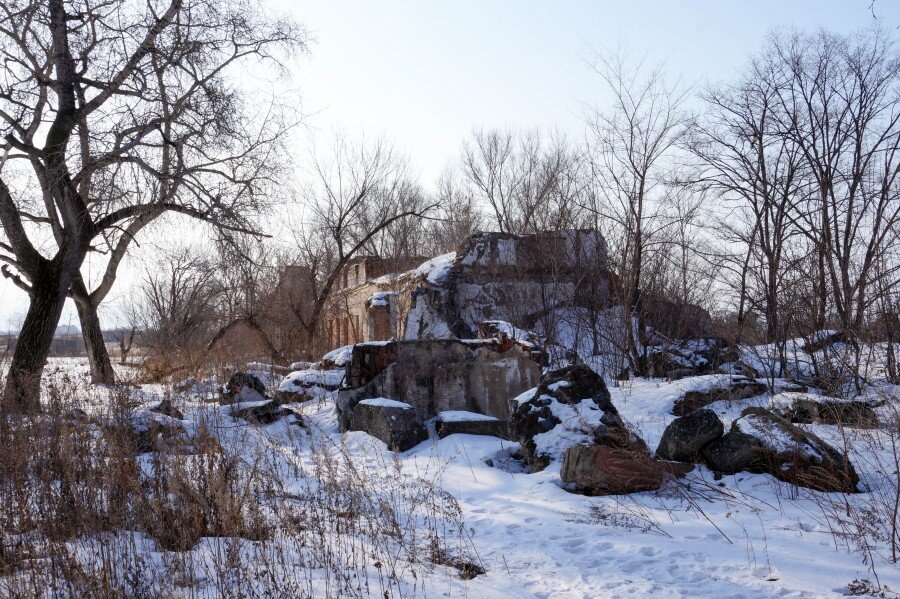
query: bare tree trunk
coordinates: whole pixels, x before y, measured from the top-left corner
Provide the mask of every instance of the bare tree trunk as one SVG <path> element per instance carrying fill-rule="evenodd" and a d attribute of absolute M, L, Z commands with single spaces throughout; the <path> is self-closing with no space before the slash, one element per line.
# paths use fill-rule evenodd
<path fill-rule="evenodd" d="M 889 381 L 893 384 L 900 384 L 900 369 L 898 369 L 898 363 L 895 349 L 898 320 L 897 314 L 885 311 L 882 316 L 885 324 L 885 338 L 887 347 L 886 364 L 886 370 Z"/>
<path fill-rule="evenodd" d="M 40 278 L 35 277 L 32 283 L 33 294 L 28 311 L 19 335 L 6 381 L 2 401 L 2 410 L 17 413 L 33 413 L 40 410 L 40 382 L 42 374 L 67 295 L 68 284 L 60 286 L 52 273 L 44 272 Z"/>
<path fill-rule="evenodd" d="M 83 337 L 86 347 L 91 373 L 92 383 L 110 385 L 115 384 L 115 375 L 112 364 L 103 336 L 101 326 L 96 309 L 93 305 L 76 304 L 78 311 Z"/>
<path fill-rule="evenodd" d="M 104 341 L 101 326 L 97 312 L 97 308 L 93 303 L 81 278 L 77 276 L 72 285 L 72 296 L 75 300 L 90 367 L 92 383 L 110 385 L 115 384 L 115 375 L 110 357 Z"/>

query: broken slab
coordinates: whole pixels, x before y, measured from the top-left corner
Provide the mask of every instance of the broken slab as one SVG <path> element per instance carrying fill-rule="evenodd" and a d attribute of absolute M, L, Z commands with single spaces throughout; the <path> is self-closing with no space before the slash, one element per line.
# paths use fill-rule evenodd
<path fill-rule="evenodd" d="M 803 392 L 783 392 L 775 395 L 770 402 L 770 406 L 773 412 L 793 423 L 808 424 L 823 424 L 838 425 L 857 428 L 878 428 L 879 420 L 874 408 L 869 402 L 860 400 L 848 400 L 839 398 L 822 396 Z"/>
<path fill-rule="evenodd" d="M 507 439 L 509 438 L 509 426 L 507 421 L 500 420 L 494 417 L 467 411 L 445 411 L 438 414 L 434 421 L 436 433 L 440 439 L 453 434 L 466 434 L 492 436 Z"/>
<path fill-rule="evenodd" d="M 755 381 L 745 376 L 734 376 L 727 379 L 723 384 L 719 384 L 703 390 L 691 390 L 686 392 L 683 397 L 674 402 L 672 413 L 677 416 L 682 416 L 718 401 L 735 401 L 745 399 L 766 393 L 768 389 L 766 385 Z"/>
<path fill-rule="evenodd" d="M 747 408 L 742 412 L 741 417 L 733 422 L 730 430 L 721 438 L 708 444 L 701 452 L 711 470 L 730 474 L 743 471 L 769 474 L 785 482 L 822 491 L 851 493 L 856 492 L 859 478 L 848 458 L 816 435 L 804 431 L 764 408 Z"/>
<path fill-rule="evenodd" d="M 352 409 L 349 425 L 349 431 L 362 431 L 385 442 L 391 451 L 405 451 L 428 438 L 426 430 L 417 419 L 413 408 L 409 404 L 381 397 L 360 400 Z"/>
<path fill-rule="evenodd" d="M 324 392 L 337 390 L 343 383 L 345 376 L 345 369 L 328 370 L 305 369 L 292 372 L 283 379 L 275 393 L 275 398 L 284 403 L 308 401 L 322 396 Z"/>
<path fill-rule="evenodd" d="M 347 367 L 346 386 L 338 392 L 337 407 L 341 430 L 349 430 L 352 408 L 364 399 L 382 397 L 409 404 L 420 424 L 445 411 L 468 411 L 495 417 L 500 420 L 509 420 L 509 399 L 536 385 L 542 368 L 516 344 L 504 344 L 497 340 L 426 339 L 367 343 L 355 345 Z"/>

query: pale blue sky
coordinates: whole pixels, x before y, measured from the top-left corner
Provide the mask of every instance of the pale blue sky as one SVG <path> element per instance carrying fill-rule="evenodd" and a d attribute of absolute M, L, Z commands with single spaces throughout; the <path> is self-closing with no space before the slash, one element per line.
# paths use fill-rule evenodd
<path fill-rule="evenodd" d="M 742 66 L 748 54 L 760 48 L 768 31 L 774 27 L 827 28 L 844 32 L 870 26 L 874 20 L 867 0 L 821 1 L 643 1 L 637 2 L 581 1 L 361 1 L 317 0 L 302 2 L 275 0 L 273 7 L 292 12 L 316 36 L 309 58 L 302 61 L 296 83 L 303 95 L 304 110 L 316 114 L 307 122 L 327 132 L 336 123 L 349 129 L 384 132 L 407 151 L 426 181 L 434 179 L 474 126 L 555 126 L 574 135 L 581 135 L 580 102 L 602 103 L 600 82 L 584 64 L 591 47 L 613 49 L 621 44 L 639 54 L 648 53 L 653 61 L 665 60 L 668 70 L 689 82 L 727 79 Z M 900 26 L 900 2 L 878 0 L 874 12 L 886 28 Z"/>
<path fill-rule="evenodd" d="M 409 156 L 427 186 L 457 154 L 462 140 L 476 127 L 554 127 L 573 136 L 581 135 L 580 103 L 602 104 L 601 86 L 583 60 L 592 47 L 610 49 L 622 45 L 655 61 L 665 60 L 668 70 L 688 83 L 729 79 L 744 63 L 748 54 L 760 48 L 768 31 L 774 27 L 825 28 L 841 32 L 855 31 L 878 22 L 891 31 L 900 26 L 900 1 L 876 0 L 873 17 L 869 0 L 785 1 L 669 1 L 607 2 L 582 0 L 565 2 L 456 0 L 452 1 L 270 0 L 275 11 L 292 13 L 316 37 L 309 55 L 298 59 L 291 87 L 298 89 L 310 132 L 329 132 L 336 127 L 386 136 Z M 4 279 L 0 281 L 0 331 L 27 308 L 25 295 Z M 111 295 L 111 301 L 128 295 L 128 272 Z M 76 321 L 71 305 L 62 319 Z"/>

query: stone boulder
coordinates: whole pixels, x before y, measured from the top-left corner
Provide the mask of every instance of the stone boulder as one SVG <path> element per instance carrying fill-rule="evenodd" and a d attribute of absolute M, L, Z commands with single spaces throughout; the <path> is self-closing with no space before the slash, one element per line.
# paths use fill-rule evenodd
<path fill-rule="evenodd" d="M 328 370 L 345 369 L 350 360 L 354 345 L 346 345 L 332 350 L 325 354 L 315 365 L 315 369 L 322 370 Z"/>
<path fill-rule="evenodd" d="M 687 391 L 684 396 L 674 402 L 672 413 L 677 416 L 682 416 L 718 401 L 736 401 L 760 395 L 767 391 L 766 385 L 743 376 L 736 376 L 732 377 L 722 377 L 724 385 L 715 385 L 707 389 Z"/>
<path fill-rule="evenodd" d="M 766 472 L 765 459 L 766 445 L 754 436 L 732 427 L 728 432 L 718 439 L 706 445 L 701 451 L 701 455 L 710 469 L 718 473 L 733 474 L 746 471 L 757 472 Z"/>
<path fill-rule="evenodd" d="M 587 398 L 592 399 L 596 405 L 606 412 L 618 413 L 611 400 L 611 396 L 603 378 L 589 367 L 583 364 L 574 364 L 547 373 L 540 378 L 537 393 L 541 395 L 548 395 L 563 404 L 575 404 Z"/>
<path fill-rule="evenodd" d="M 667 478 L 682 476 L 692 470 L 693 466 L 686 464 L 677 464 L 656 460 L 646 451 L 638 451 L 613 447 L 605 445 L 571 446 L 564 454 L 561 471 L 562 481 L 576 491 L 591 495 L 621 494 L 659 489 Z"/>
<path fill-rule="evenodd" d="M 353 407 L 350 418 L 349 431 L 362 431 L 385 442 L 391 451 L 405 451 L 420 443 L 428 438 L 426 430 L 418 420 L 412 407 L 408 404 L 384 398 L 372 398 L 362 400 Z"/>
<path fill-rule="evenodd" d="M 779 479 L 795 485 L 828 492 L 856 492 L 859 478 L 847 457 L 818 437 L 802 430 L 764 408 L 747 408 L 742 413 L 741 417 L 733 422 L 730 430 L 722 437 L 708 444 L 701 452 L 709 467 L 715 471 L 729 474 L 744 471 L 770 474 Z"/>
<path fill-rule="evenodd" d="M 124 422 L 119 420 L 108 423 L 105 427 L 107 433 L 128 441 L 137 453 L 144 453 L 157 451 L 164 447 L 171 447 L 185 444 L 188 439 L 186 429 L 183 422 L 179 419 L 156 412 L 151 409 L 144 408 L 133 412 L 128 420 Z"/>
<path fill-rule="evenodd" d="M 183 420 L 184 416 L 182 412 L 175 407 L 170 398 L 162 399 L 158 404 L 149 408 L 149 410 L 178 420 Z"/>
<path fill-rule="evenodd" d="M 805 353 L 812 354 L 834 345 L 839 344 L 846 343 L 848 338 L 845 332 L 834 330 L 821 330 L 814 333 L 808 342 L 804 344 L 801 348 Z"/>
<path fill-rule="evenodd" d="M 507 439 L 509 438 L 509 431 L 508 422 L 486 415 L 463 411 L 446 411 L 438 414 L 434 421 L 436 433 L 439 438 L 444 438 L 453 434 L 466 434 L 492 436 Z"/>
<path fill-rule="evenodd" d="M 872 405 L 865 401 L 844 399 L 820 396 L 802 392 L 783 392 L 774 396 L 771 401 L 771 408 L 774 413 L 794 423 L 805 424 L 822 424 L 839 425 L 858 428 L 877 428 L 879 424 L 878 417 Z"/>
<path fill-rule="evenodd" d="M 233 374 L 225 385 L 222 387 L 220 401 L 221 404 L 229 404 L 241 402 L 252 402 L 261 401 L 267 399 L 266 389 L 264 384 L 255 374 L 239 371 Z"/>
<path fill-rule="evenodd" d="M 668 345 L 651 349 L 648 353 L 648 359 L 651 376 L 664 377 L 674 379 L 714 372 L 721 366 L 730 363 L 734 363 L 740 359 L 740 354 L 736 345 L 723 338 L 713 337 L 705 337 L 694 339 L 687 339 Z"/>
<path fill-rule="evenodd" d="M 646 445 L 626 427 L 612 402 L 603 378 L 582 363 L 548 372 L 541 377 L 537 388 L 521 395 L 511 401 L 510 437 L 520 443 L 523 457 L 533 471 L 543 470 L 552 460 L 562 459 L 564 451 L 575 445 L 608 444 L 631 450 L 646 451 Z"/>
<path fill-rule="evenodd" d="M 253 424 L 269 424 L 277 420 L 285 414 L 277 400 L 271 399 L 262 399 L 264 400 L 242 402 L 231 404 L 228 409 L 231 417 L 244 419 Z"/>
<path fill-rule="evenodd" d="M 283 379 L 275 393 L 275 398 L 284 403 L 303 402 L 322 397 L 326 392 L 338 390 L 345 379 L 345 369 L 329 370 L 307 369 L 292 372 Z"/>
<path fill-rule="evenodd" d="M 724 425 L 715 413 L 708 409 L 699 409 L 684 416 L 678 417 L 669 424 L 663 434 L 656 452 L 657 456 L 666 460 L 682 462 L 694 462 L 699 459 L 701 450 L 709 443 L 723 436 L 724 432 Z"/>

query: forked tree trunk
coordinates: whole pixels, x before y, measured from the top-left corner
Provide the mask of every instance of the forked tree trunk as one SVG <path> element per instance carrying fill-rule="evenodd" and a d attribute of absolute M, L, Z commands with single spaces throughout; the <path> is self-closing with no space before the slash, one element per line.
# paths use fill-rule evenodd
<path fill-rule="evenodd" d="M 89 302 L 76 302 L 79 317 L 83 336 L 89 361 L 92 383 L 110 385 L 115 384 L 115 375 L 109 354 L 104 341 L 101 326 L 96 308 Z"/>
<path fill-rule="evenodd" d="M 7 377 L 2 399 L 2 407 L 4 411 L 20 413 L 33 413 L 40 410 L 40 381 L 67 295 L 68 285 L 60 286 L 55 276 L 45 274 L 32 281 L 32 296 L 29 308 L 19 335 Z"/>

